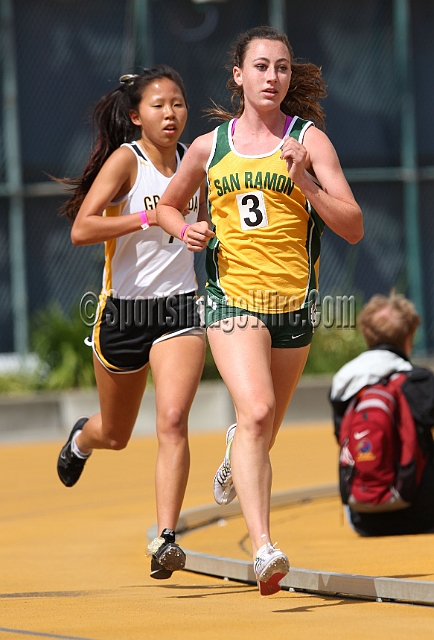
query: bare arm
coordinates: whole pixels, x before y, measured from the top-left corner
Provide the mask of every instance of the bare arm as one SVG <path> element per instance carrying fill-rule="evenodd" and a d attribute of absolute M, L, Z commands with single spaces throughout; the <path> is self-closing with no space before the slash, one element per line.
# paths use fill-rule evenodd
<path fill-rule="evenodd" d="M 201 186 L 200 197 L 200 202 L 198 215 L 197 222 L 203 221 L 207 222 L 209 228 L 210 230 L 212 226 L 209 214 L 208 209 L 206 198 L 206 189 L 204 181 Z"/>
<path fill-rule="evenodd" d="M 355 200 L 341 167 L 335 149 L 326 135 L 318 129 L 312 126 L 306 130 L 303 146 L 290 137 L 285 140 L 282 150 L 282 156 L 286 161 L 290 177 L 303 193 L 330 229 L 353 245 L 363 237 L 363 221 L 361 209 Z M 317 185 L 308 173 L 306 169 L 312 169 L 321 186 Z"/>
<path fill-rule="evenodd" d="M 118 149 L 110 156 L 101 169 L 92 185 L 81 206 L 73 225 L 71 232 L 71 239 L 74 245 L 86 245 L 95 244 L 119 237 L 138 230 L 142 227 L 139 212 L 125 216 L 102 216 L 104 211 L 111 201 L 121 198 L 128 193 L 134 183 L 137 173 L 137 161 L 130 149 L 123 147 Z M 156 216 L 154 211 L 148 211 L 148 218 L 151 225 L 156 225 Z"/>
<path fill-rule="evenodd" d="M 185 223 L 183 212 L 187 204 L 199 187 L 203 184 L 205 176 L 205 168 L 210 152 L 213 133 L 197 138 L 186 152 L 179 170 L 170 183 L 157 206 L 157 223 L 169 234 L 179 238 Z M 187 228 L 183 238 L 191 251 L 202 251 L 208 240 L 214 234 L 209 228 L 209 221 L 203 218 L 204 214 L 204 201 L 202 201 L 198 221 Z"/>

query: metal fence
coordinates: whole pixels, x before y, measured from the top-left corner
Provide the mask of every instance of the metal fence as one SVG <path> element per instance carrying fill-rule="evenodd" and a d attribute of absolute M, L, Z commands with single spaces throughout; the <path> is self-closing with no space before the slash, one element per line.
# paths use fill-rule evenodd
<path fill-rule="evenodd" d="M 263 23 L 285 28 L 297 57 L 321 64 L 330 95 L 325 102 L 327 130 L 365 216 L 365 238 L 353 247 L 327 230 L 324 235 L 320 280 L 321 295 L 340 293 L 366 299 L 375 292 L 387 293 L 393 286 L 413 298 L 425 321 L 419 339 L 419 352 L 434 351 L 434 312 L 430 294 L 434 284 L 434 266 L 430 255 L 434 231 L 431 210 L 434 182 L 434 87 L 432 34 L 434 30 L 434 3 L 430 0 L 370 0 L 354 4 L 343 0 L 268 0 L 222 0 L 213 2 L 181 0 L 0 0 L 2 23 L 2 59 L 0 81 L 3 114 L 0 125 L 0 292 L 4 307 L 0 320 L 0 352 L 26 352 L 33 314 L 55 299 L 68 312 L 86 290 L 99 291 L 103 261 L 102 246 L 73 248 L 69 240 L 69 224 L 56 214 L 64 196 L 47 175 L 72 176 L 80 173 L 90 152 L 91 136 L 89 116 L 97 99 L 117 85 L 119 76 L 135 67 L 164 62 L 175 67 L 185 79 L 190 106 L 189 119 L 182 139 L 188 141 L 215 126 L 202 116 L 211 99 L 228 105 L 226 53 L 238 32 Z M 203 263 L 198 258 L 198 273 L 203 284 Z"/>

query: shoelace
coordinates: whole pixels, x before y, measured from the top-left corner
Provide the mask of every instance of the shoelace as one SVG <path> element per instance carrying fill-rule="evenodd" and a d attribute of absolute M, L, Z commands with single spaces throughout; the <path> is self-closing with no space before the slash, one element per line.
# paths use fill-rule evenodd
<path fill-rule="evenodd" d="M 267 552 L 270 553 L 274 552 L 275 551 L 280 551 L 279 547 L 278 549 L 277 546 L 277 541 L 273 546 L 271 543 L 267 543 Z"/>
<path fill-rule="evenodd" d="M 217 480 L 219 484 L 224 485 L 229 477 L 231 476 L 231 468 L 228 464 L 223 464 L 221 468 L 219 470 L 217 476 Z"/>
<path fill-rule="evenodd" d="M 280 551 L 279 547 L 278 549 L 277 546 L 277 542 L 273 545 L 267 540 L 267 536 L 264 534 L 262 534 L 261 537 L 264 541 L 264 545 L 265 543 L 267 545 L 266 550 L 267 553 L 269 554 L 275 551 Z"/>

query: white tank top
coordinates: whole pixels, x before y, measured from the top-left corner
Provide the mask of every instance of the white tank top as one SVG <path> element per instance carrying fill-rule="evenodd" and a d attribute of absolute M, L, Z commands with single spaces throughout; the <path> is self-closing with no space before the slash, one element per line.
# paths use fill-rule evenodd
<path fill-rule="evenodd" d="M 183 292 L 189 292 L 195 290 L 197 286 L 193 263 L 193 255 L 182 241 L 169 235 L 156 225 L 144 230 L 139 230 L 105 243 L 105 263 L 102 294 L 110 295 L 116 298 L 139 298 L 164 297 Z M 130 148 L 137 158 L 138 167 L 136 181 L 129 193 L 120 199 L 109 204 L 103 215 L 108 216 L 118 216 L 156 208 L 158 201 L 169 184 L 171 177 L 166 177 L 159 172 L 141 150 L 136 142 L 121 145 Z M 199 209 L 200 189 L 188 204 L 189 212 L 185 219 L 190 224 L 196 221 Z M 176 156 L 178 169 L 186 147 L 178 142 Z"/>

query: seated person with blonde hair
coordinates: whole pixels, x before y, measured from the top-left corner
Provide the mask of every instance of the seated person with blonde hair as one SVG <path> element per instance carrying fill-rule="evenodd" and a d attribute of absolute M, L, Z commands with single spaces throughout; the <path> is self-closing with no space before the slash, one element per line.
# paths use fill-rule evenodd
<path fill-rule="evenodd" d="M 434 374 L 428 369 L 414 366 L 410 361 L 414 336 L 421 320 L 412 302 L 400 294 L 393 293 L 389 296 L 374 295 L 363 308 L 358 319 L 359 326 L 369 349 L 346 364 L 333 377 L 330 399 L 334 414 L 335 435 L 338 441 L 344 416 L 354 398 L 359 397 L 363 389 L 389 379 L 395 373 L 404 373 L 406 377 L 401 389 L 413 416 L 419 445 L 427 459 L 414 499 L 408 507 L 396 510 L 364 512 L 351 508 L 351 502 L 348 507 L 350 523 L 357 533 L 364 536 L 403 535 L 434 532 L 434 464 L 432 428 L 434 424 Z"/>

